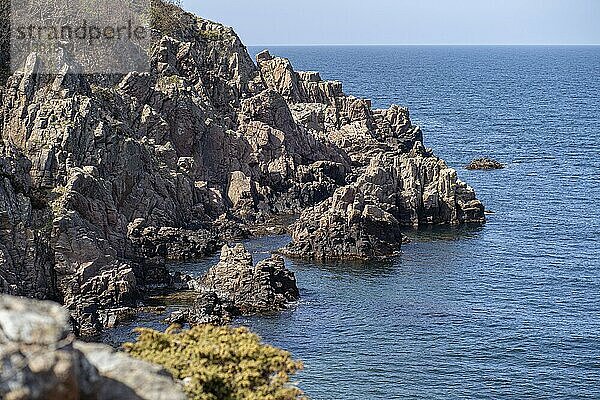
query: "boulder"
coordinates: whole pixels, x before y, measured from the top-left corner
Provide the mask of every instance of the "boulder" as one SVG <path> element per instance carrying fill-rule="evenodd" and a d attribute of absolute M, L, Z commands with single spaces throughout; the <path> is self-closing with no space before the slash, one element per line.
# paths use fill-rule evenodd
<path fill-rule="evenodd" d="M 179 384 L 161 367 L 132 358 L 105 345 L 85 343 L 75 340 L 69 325 L 70 316 L 67 310 L 55 303 L 37 301 L 3 295 L 0 298 L 0 398 L 10 400 L 76 400 L 83 399 L 106 400 L 120 399 L 127 400 L 174 400 L 187 398 Z"/>
<path fill-rule="evenodd" d="M 183 391 L 183 385 L 175 382 L 169 373 L 165 371 L 163 367 L 133 358 L 106 345 L 93 343 L 75 342 L 74 346 L 97 371 L 98 377 L 92 394 L 98 399 L 109 399 L 138 400 L 142 399 L 163 400 L 184 400 L 188 398 Z"/>
<path fill-rule="evenodd" d="M 222 249 L 219 263 L 208 271 L 198 282 L 197 289 L 216 293 L 219 298 L 229 302 L 242 314 L 251 314 L 278 311 L 286 308 L 290 303 L 299 300 L 299 292 L 294 273 L 288 270 L 282 257 L 275 255 L 254 265 L 252 256 L 243 245 L 239 244 L 233 247 L 226 245 Z"/>

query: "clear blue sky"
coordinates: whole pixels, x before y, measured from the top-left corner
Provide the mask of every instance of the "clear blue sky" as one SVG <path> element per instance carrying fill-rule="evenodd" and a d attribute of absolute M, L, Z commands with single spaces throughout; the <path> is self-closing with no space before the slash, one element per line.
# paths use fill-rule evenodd
<path fill-rule="evenodd" d="M 245 43 L 251 45 L 334 44 L 600 44 L 600 0 L 327 0 L 183 0 L 185 8 L 202 16 L 234 27 Z"/>

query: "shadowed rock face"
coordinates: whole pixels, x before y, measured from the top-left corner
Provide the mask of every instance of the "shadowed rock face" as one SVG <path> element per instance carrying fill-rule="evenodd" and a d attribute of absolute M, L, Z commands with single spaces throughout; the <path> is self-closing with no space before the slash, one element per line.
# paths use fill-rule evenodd
<path fill-rule="evenodd" d="M 134 306 L 147 288 L 171 284 L 164 260 L 192 258 L 209 253 L 231 237 L 247 234 L 244 224 L 260 224 L 279 214 L 303 214 L 292 230 L 294 241 L 286 251 L 290 255 L 306 258 L 366 258 L 389 255 L 400 249 L 400 226 L 483 221 L 483 206 L 476 200 L 473 190 L 458 180 L 456 173 L 422 147 L 422 131 L 411 124 L 408 110 L 394 105 L 389 110 L 372 110 L 370 101 L 344 95 L 340 82 L 323 82 L 317 72 L 295 72 L 289 61 L 261 52 L 255 65 L 237 36 L 230 28 L 180 12 L 181 28 L 156 43 L 151 56 L 151 73 L 106 77 L 76 75 L 78 67 L 65 58 L 61 76 L 40 75 L 40 60 L 32 53 L 20 72 L 13 75 L 0 93 L 0 291 L 61 301 L 72 312 L 79 332 L 92 333 L 102 328 L 110 309 Z"/>

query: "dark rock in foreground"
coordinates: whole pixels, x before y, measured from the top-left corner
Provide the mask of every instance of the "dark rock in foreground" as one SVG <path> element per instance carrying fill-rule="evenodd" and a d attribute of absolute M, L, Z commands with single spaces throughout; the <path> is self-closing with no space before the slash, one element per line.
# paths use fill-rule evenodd
<path fill-rule="evenodd" d="M 470 164 L 465 167 L 468 170 L 492 170 L 503 169 L 507 166 L 493 159 L 489 158 L 479 158 L 474 160 Z"/>
<path fill-rule="evenodd" d="M 58 304 L 47 302 L 41 302 L 8 296 L 0 296 L 0 399 L 53 400 L 71 400 L 84 399 L 107 400 L 183 400 L 187 398 L 182 389 L 162 367 L 132 358 L 105 345 L 85 343 L 74 340 L 68 323 L 70 318 L 68 312 Z"/>

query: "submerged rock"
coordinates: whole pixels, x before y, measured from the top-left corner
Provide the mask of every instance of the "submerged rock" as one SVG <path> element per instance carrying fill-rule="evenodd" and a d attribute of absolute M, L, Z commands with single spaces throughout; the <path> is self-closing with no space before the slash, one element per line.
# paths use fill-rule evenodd
<path fill-rule="evenodd" d="M 503 169 L 507 166 L 493 159 L 489 158 L 479 158 L 474 160 L 470 164 L 465 167 L 468 170 L 492 170 Z"/>

